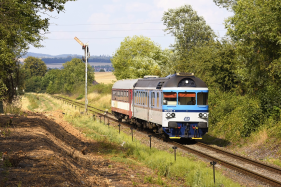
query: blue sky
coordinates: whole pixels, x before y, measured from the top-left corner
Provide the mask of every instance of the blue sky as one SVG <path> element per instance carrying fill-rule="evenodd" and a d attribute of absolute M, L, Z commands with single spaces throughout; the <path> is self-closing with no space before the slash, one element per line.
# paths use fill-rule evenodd
<path fill-rule="evenodd" d="M 224 20 L 233 14 L 225 9 L 217 7 L 212 0 L 141 0 L 105 0 L 101 1 L 93 0 L 80 0 L 66 3 L 65 8 L 65 12 L 58 14 L 54 12 L 48 14 L 52 16 L 50 22 L 49 33 L 45 35 L 46 39 L 40 43 L 46 47 L 38 48 L 30 47 L 29 52 L 43 53 L 52 55 L 67 54 L 77 54 L 84 55 L 81 46 L 73 39 L 76 35 L 83 43 L 88 43 L 91 55 L 111 55 L 119 48 L 120 44 L 126 36 L 141 35 L 149 37 L 156 43 L 160 45 L 162 49 L 169 48 L 170 44 L 174 43 L 174 37 L 164 32 L 165 27 L 161 19 L 164 12 L 172 8 L 177 8 L 183 5 L 188 4 L 192 6 L 199 16 L 203 16 L 207 23 L 211 26 L 215 33 L 221 37 L 225 35 L 226 31 L 224 27 Z"/>

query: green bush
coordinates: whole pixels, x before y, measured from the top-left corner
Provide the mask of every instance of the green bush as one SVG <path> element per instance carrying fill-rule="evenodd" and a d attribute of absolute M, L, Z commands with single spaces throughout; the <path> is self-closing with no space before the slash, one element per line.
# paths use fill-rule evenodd
<path fill-rule="evenodd" d="M 85 96 L 81 94 L 75 99 L 78 100 L 79 100 L 83 98 Z"/>
<path fill-rule="evenodd" d="M 258 99 L 247 95 L 243 96 L 236 95 L 235 93 L 227 92 L 214 91 L 210 91 L 210 100 L 209 98 L 210 104 L 210 129 L 211 133 L 225 138 L 225 139 L 234 141 L 238 140 L 242 137 L 248 137 L 253 132 L 257 130 L 263 123 L 264 118 L 262 110 L 260 106 L 260 103 Z"/>
<path fill-rule="evenodd" d="M 94 85 L 90 87 L 89 91 L 92 92 L 96 92 L 102 94 L 111 94 L 112 90 L 112 88 L 113 84 L 109 84 L 99 83 L 101 84 Z"/>

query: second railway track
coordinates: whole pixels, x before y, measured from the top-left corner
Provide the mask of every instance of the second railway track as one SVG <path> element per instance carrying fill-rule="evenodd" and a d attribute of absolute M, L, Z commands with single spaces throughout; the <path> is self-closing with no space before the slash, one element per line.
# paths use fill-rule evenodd
<path fill-rule="evenodd" d="M 185 145 L 172 141 L 166 142 L 172 146 L 176 146 L 181 149 L 185 151 L 190 152 L 199 156 L 210 160 L 211 161 L 215 161 L 220 164 L 226 167 L 237 171 L 243 173 L 256 179 L 272 186 L 281 186 L 281 169 L 273 166 L 267 165 L 261 162 L 256 161 L 224 150 L 217 148 L 198 142 L 194 145 L 202 148 L 201 149 L 195 148 L 193 146 Z M 106 111 L 88 105 L 89 110 L 87 111 L 92 112 L 116 122 L 117 123 L 121 123 L 122 125 L 129 126 L 128 124 L 118 121 L 111 113 L 104 114 Z M 84 106 L 84 104 L 65 98 L 58 96 L 53 96 L 54 98 L 62 100 L 70 104 L 82 107 Z M 214 156 L 215 154 L 217 155 L 219 154 L 223 156 Z M 229 157 L 226 159 L 223 157 Z M 228 160 L 231 158 L 231 161 Z M 240 163 L 244 163 L 244 165 Z M 253 168 L 255 169 L 248 169 Z"/>

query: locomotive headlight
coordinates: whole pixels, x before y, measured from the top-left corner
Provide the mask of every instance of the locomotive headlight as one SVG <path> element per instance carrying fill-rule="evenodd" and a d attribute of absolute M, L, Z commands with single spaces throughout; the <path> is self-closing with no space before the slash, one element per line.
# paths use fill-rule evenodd
<path fill-rule="evenodd" d="M 199 118 L 208 118 L 208 113 L 199 113 Z"/>
<path fill-rule="evenodd" d="M 166 118 L 174 118 L 175 117 L 175 113 L 166 113 Z"/>
<path fill-rule="evenodd" d="M 170 118 L 170 113 L 166 113 L 166 118 Z"/>

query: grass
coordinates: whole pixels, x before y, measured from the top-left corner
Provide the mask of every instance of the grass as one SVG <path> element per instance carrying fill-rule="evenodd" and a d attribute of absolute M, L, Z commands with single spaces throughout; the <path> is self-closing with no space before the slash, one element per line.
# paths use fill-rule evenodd
<path fill-rule="evenodd" d="M 22 100 L 21 96 L 19 96 L 15 98 L 12 103 L 9 103 L 3 102 L 3 106 L 4 112 L 6 115 L 7 113 L 14 114 L 22 115 L 21 106 L 21 98 Z"/>
<path fill-rule="evenodd" d="M 213 183 L 213 172 L 209 164 L 197 160 L 192 157 L 184 157 L 177 154 L 177 160 L 175 163 L 173 153 L 169 153 L 152 148 L 152 150 L 135 139 L 132 143 L 131 136 L 121 132 L 119 135 L 117 128 L 110 127 L 99 122 L 98 118 L 95 122 L 90 115 L 80 115 L 78 111 L 74 110 L 71 106 L 63 105 L 62 102 L 57 100 L 58 105 L 61 105 L 61 110 L 69 112 L 64 116 L 65 120 L 69 122 L 74 126 L 82 131 L 86 136 L 99 142 L 101 146 L 99 152 L 110 157 L 114 161 L 123 162 L 130 165 L 131 164 L 144 165 L 155 170 L 160 177 L 176 178 L 182 180 L 185 185 L 192 186 L 215 186 Z M 240 185 L 223 176 L 221 172 L 217 170 L 216 175 L 216 186 L 224 185 L 225 186 L 240 186 Z M 150 180 L 155 184 L 163 183 L 158 179 Z"/>
<path fill-rule="evenodd" d="M 30 103 L 28 107 L 29 110 L 33 111 L 38 108 L 39 108 L 41 102 L 40 101 L 39 96 L 37 96 L 33 94 L 25 94 L 25 97 L 27 97 Z"/>

